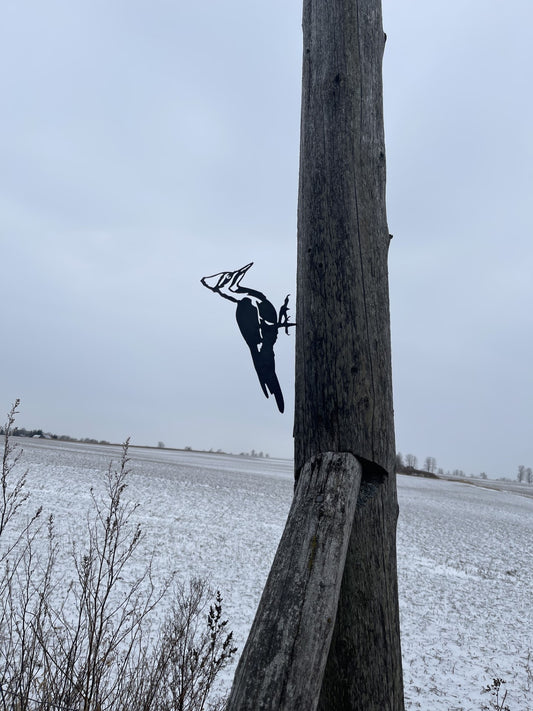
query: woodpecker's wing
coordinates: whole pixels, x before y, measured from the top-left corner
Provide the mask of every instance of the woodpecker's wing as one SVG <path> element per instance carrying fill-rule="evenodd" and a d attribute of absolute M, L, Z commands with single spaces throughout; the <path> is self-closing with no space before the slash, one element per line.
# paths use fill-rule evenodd
<path fill-rule="evenodd" d="M 275 372 L 274 345 L 277 333 L 277 324 L 271 324 L 262 318 L 258 305 L 249 298 L 244 298 L 237 306 L 236 315 L 238 326 L 249 348 L 257 375 L 262 389 L 266 397 L 273 393 L 280 412 L 284 411 L 284 402 L 282 392 Z"/>

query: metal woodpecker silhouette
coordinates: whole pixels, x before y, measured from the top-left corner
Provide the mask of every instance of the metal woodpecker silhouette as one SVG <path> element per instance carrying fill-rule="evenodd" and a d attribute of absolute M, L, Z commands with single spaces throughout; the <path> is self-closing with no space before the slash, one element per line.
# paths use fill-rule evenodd
<path fill-rule="evenodd" d="M 253 263 L 253 262 L 233 272 L 222 272 L 201 278 L 201 283 L 210 290 L 231 301 L 237 303 L 236 318 L 240 331 L 250 350 L 254 366 L 262 389 L 266 397 L 273 393 L 280 413 L 284 412 L 284 399 L 275 370 L 274 345 L 281 327 L 288 335 L 290 327 L 297 324 L 289 323 L 288 310 L 289 294 L 277 313 L 275 308 L 262 292 L 242 286 L 240 282 Z"/>

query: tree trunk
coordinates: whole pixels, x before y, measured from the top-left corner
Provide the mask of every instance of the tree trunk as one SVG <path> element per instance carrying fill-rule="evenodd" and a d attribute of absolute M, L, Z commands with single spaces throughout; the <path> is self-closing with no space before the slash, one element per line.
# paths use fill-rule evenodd
<path fill-rule="evenodd" d="M 385 154 L 382 107 L 381 62 L 385 39 L 381 25 L 380 0 L 304 0 L 303 84 L 298 221 L 298 254 L 296 356 L 295 471 L 312 455 L 322 451 L 350 451 L 367 461 L 376 474 L 387 474 L 393 465 L 394 443 L 391 377 L 387 255 L 390 240 L 386 219 L 385 192 Z"/>
<path fill-rule="evenodd" d="M 304 0 L 303 82 L 298 221 L 298 268 L 296 350 L 295 463 L 297 482 L 305 462 L 322 451 L 352 452 L 362 464 L 362 481 L 346 562 L 334 632 L 318 706 L 321 711 L 402 711 L 403 701 L 395 542 L 397 503 L 394 470 L 395 461 L 387 258 L 390 239 L 386 218 L 385 191 L 385 161 L 381 68 L 385 39 L 382 27 L 380 0 Z"/>
<path fill-rule="evenodd" d="M 295 499 L 246 645 L 239 662 L 227 709 L 236 711 L 403 711 L 403 698 L 397 589 L 395 536 L 397 515 L 387 262 L 389 240 L 385 204 L 385 159 L 382 102 L 381 64 L 384 45 L 380 0 L 304 0 L 303 88 L 298 217 L 298 281 L 296 330 Z"/>

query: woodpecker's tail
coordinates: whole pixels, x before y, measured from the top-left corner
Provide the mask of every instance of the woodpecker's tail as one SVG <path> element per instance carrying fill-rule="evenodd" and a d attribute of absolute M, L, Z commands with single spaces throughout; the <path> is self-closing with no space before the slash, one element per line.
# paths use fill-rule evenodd
<path fill-rule="evenodd" d="M 284 400 L 280 385 L 277 376 L 274 371 L 271 375 L 268 382 L 266 384 L 271 394 L 273 394 L 275 398 L 280 413 L 284 413 Z"/>
<path fill-rule="evenodd" d="M 280 385 L 275 371 L 274 356 L 273 351 L 267 354 L 265 350 L 259 351 L 251 349 L 252 356 L 256 372 L 262 389 L 266 397 L 269 398 L 269 393 L 274 395 L 279 410 L 282 414 L 284 411 L 284 400 Z"/>

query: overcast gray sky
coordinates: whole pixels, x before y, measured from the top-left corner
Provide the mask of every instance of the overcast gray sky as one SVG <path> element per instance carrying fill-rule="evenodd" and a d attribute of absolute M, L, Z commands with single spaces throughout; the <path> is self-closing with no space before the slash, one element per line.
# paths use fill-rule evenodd
<path fill-rule="evenodd" d="M 301 2 L 293 0 L 235 0 L 201 3 L 164 0 L 6 0 L 0 15 L 0 292 L 3 319 L 0 358 L 0 405 L 6 412 L 15 397 L 23 398 L 19 424 L 77 436 L 120 441 L 131 434 L 133 443 L 239 451 L 262 450 L 274 456 L 292 456 L 294 334 L 279 336 L 275 359 L 287 406 L 283 416 L 262 394 L 230 304 L 200 286 L 200 277 L 255 261 L 244 283 L 264 291 L 277 307 L 290 292 L 294 307 L 301 58 Z M 533 5 L 530 0 L 384 0 L 384 28 L 388 36 L 384 64 L 389 229 L 392 233 L 390 275 L 397 449 L 434 458 L 442 468 L 514 476 L 518 465 L 533 466 L 532 198 L 533 194 Z"/>

